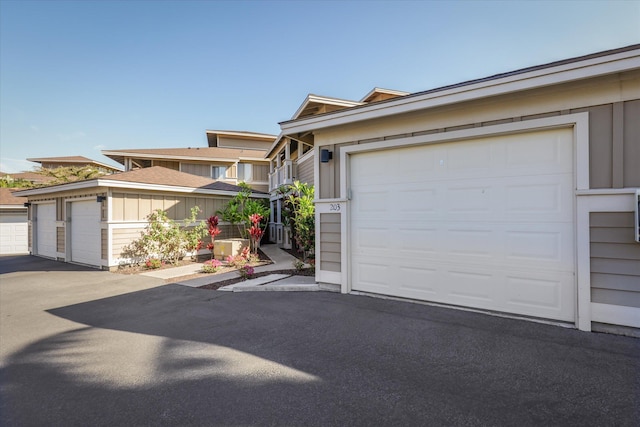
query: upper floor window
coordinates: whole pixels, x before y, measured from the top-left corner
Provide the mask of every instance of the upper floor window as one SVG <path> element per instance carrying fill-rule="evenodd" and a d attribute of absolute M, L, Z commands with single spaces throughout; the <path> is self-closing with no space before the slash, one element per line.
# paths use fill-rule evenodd
<path fill-rule="evenodd" d="M 212 178 L 216 180 L 222 180 L 226 178 L 227 172 L 227 167 L 225 166 L 212 166 L 211 170 Z"/>
<path fill-rule="evenodd" d="M 247 182 L 252 181 L 252 164 L 240 163 L 238 165 L 237 173 L 237 177 L 238 181 L 242 181 Z"/>

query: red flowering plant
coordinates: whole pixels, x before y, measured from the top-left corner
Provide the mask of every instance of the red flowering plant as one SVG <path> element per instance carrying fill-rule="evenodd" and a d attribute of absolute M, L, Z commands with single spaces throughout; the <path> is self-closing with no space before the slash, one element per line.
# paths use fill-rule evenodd
<path fill-rule="evenodd" d="M 264 235 L 264 230 L 261 225 L 261 223 L 263 216 L 257 213 L 256 213 L 249 216 L 249 219 L 252 225 L 249 230 L 249 235 L 251 243 L 251 247 L 254 254 L 257 254 L 257 250 L 263 235 Z"/>
<path fill-rule="evenodd" d="M 217 215 L 215 215 L 208 218 L 206 222 L 208 226 L 208 232 L 211 239 L 211 242 L 207 244 L 207 249 L 211 251 L 211 259 L 215 258 L 214 257 L 214 253 L 215 237 L 219 235 L 222 230 L 218 227 L 219 219 Z"/>

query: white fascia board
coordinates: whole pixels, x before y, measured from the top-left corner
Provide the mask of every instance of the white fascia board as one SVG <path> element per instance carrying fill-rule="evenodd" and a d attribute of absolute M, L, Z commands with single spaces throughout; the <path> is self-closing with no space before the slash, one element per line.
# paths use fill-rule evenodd
<path fill-rule="evenodd" d="M 265 158 L 251 157 L 239 157 L 238 160 L 241 161 L 250 161 L 255 162 L 268 163 L 269 161 L 270 160 Z"/>
<path fill-rule="evenodd" d="M 27 209 L 28 208 L 21 204 L 19 205 L 0 205 L 0 209 L 20 210 L 24 210 L 26 211 Z"/>
<path fill-rule="evenodd" d="M 273 143 L 270 147 L 266 152 L 265 154 L 265 158 L 270 160 L 270 157 L 272 153 L 280 144 L 283 137 L 283 133 L 281 131 Z"/>
<path fill-rule="evenodd" d="M 123 152 L 109 152 L 104 155 L 113 155 L 129 157 L 136 158 L 142 158 L 156 160 L 166 160 L 168 161 L 173 160 L 177 161 L 186 160 L 196 161 L 215 162 L 224 162 L 233 163 L 237 161 L 237 158 L 220 158 L 204 156 L 186 156 L 174 155 L 141 153 Z"/>
<path fill-rule="evenodd" d="M 244 138 L 248 138 L 269 140 L 274 138 L 277 136 L 270 134 L 248 132 L 232 131 L 212 130 L 205 130 L 206 134 L 212 134 L 230 136 L 235 136 Z"/>
<path fill-rule="evenodd" d="M 165 185 L 140 183 L 102 179 L 77 183 L 72 183 L 54 187 L 46 187 L 25 191 L 23 196 L 29 196 L 53 193 L 81 189 L 97 187 L 119 188 L 156 191 L 217 195 L 235 196 L 237 192 L 224 190 L 202 189 L 195 187 L 169 186 Z M 251 194 L 256 198 L 268 198 L 269 194 Z"/>
<path fill-rule="evenodd" d="M 379 104 L 375 103 L 355 109 L 348 109 L 322 115 L 281 123 L 281 128 L 284 135 L 292 133 L 304 132 L 366 120 L 374 119 L 478 99 L 580 80 L 590 78 L 627 71 L 640 68 L 640 49 L 620 53 L 556 66 L 484 81 L 476 83 L 428 93 L 418 96 L 405 97 Z"/>
<path fill-rule="evenodd" d="M 364 103 L 357 101 L 353 101 L 336 98 L 324 97 L 316 95 L 309 94 L 300 106 L 293 115 L 291 120 L 295 120 L 309 104 L 313 102 L 317 103 L 349 107 L 364 105 Z"/>

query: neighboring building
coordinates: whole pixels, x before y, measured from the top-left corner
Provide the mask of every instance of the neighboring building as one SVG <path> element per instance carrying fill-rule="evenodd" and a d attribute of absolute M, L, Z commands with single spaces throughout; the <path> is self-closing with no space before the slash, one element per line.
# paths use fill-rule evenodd
<path fill-rule="evenodd" d="M 255 190 L 268 192 L 268 183 L 269 161 L 264 158 L 267 148 L 275 141 L 275 136 L 248 132 L 220 131 L 207 131 L 208 147 L 139 149 L 104 150 L 103 154 L 117 162 L 123 164 L 126 171 L 155 166 L 160 166 L 179 171 L 232 184 L 245 182 Z"/>
<path fill-rule="evenodd" d="M 269 232 L 270 240 L 281 245 L 286 248 L 291 248 L 291 230 L 283 225 L 282 210 L 282 201 L 283 195 L 278 191 L 281 186 L 291 184 L 295 181 L 313 185 L 314 181 L 314 135 L 308 131 L 302 133 L 285 135 L 281 133 L 269 148 L 266 155 L 270 162 L 269 185 L 271 208 L 271 216 L 269 224 Z M 295 120 L 324 114 L 408 95 L 407 92 L 378 88 L 374 88 L 361 101 L 353 101 L 335 98 L 325 97 L 309 94 L 290 120 Z"/>
<path fill-rule="evenodd" d="M 60 167 L 84 167 L 88 166 L 105 173 L 110 173 L 121 172 L 121 169 L 81 156 L 66 156 L 64 157 L 29 158 L 27 160 L 32 162 L 39 163 L 42 168 L 53 169 Z"/>
<path fill-rule="evenodd" d="M 28 253 L 27 207 L 25 205 L 27 198 L 23 197 L 18 197 L 13 194 L 15 190 L 7 188 L 0 188 L 0 255 L 11 255 L 24 254 Z"/>
<path fill-rule="evenodd" d="M 636 192 L 640 185 L 640 44 L 412 94 L 377 103 L 358 105 L 327 113 L 300 117 L 281 123 L 282 132 L 273 159 L 281 159 L 281 152 L 294 140 L 313 145 L 316 203 L 316 281 L 338 285 L 343 293 L 358 292 L 400 297 L 572 324 L 582 330 L 606 330 L 637 335 L 640 324 L 640 244 L 634 240 Z M 322 155 L 333 158 L 323 164 Z"/>
<path fill-rule="evenodd" d="M 188 217 L 192 207 L 197 206 L 201 209 L 198 219 L 205 219 L 224 207 L 228 201 L 241 190 L 238 186 L 157 166 L 104 176 L 99 178 L 19 191 L 19 196 L 27 197 L 30 204 L 29 215 L 29 251 L 34 255 L 106 269 L 112 269 L 132 261 L 122 252 L 125 247 L 140 236 L 146 225 L 148 215 L 157 209 L 165 210 L 169 218 L 180 222 Z M 237 237 L 237 227 L 224 223 L 220 225 L 222 232 L 218 239 Z M 269 194 L 254 192 L 251 197 L 267 199 Z"/>

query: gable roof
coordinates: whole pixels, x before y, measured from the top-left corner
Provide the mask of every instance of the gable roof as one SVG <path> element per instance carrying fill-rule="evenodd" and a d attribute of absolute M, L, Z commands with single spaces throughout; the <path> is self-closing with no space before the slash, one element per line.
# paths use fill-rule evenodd
<path fill-rule="evenodd" d="M 259 141 L 266 142 L 272 142 L 276 137 L 276 135 L 260 133 L 245 131 L 236 131 L 214 130 L 206 130 L 206 134 L 209 147 L 218 147 L 218 137 L 221 136 L 230 138 L 234 139 Z"/>
<path fill-rule="evenodd" d="M 381 100 L 385 100 L 407 95 L 411 94 L 409 92 L 387 89 L 375 87 L 360 100 L 360 102 L 365 103 L 376 102 Z"/>
<path fill-rule="evenodd" d="M 13 208 L 20 207 L 24 207 L 24 204 L 29 200 L 25 197 L 19 197 L 12 194 L 18 190 L 7 188 L 0 188 L 0 206 Z"/>
<path fill-rule="evenodd" d="M 629 46 L 549 63 L 437 88 L 411 94 L 389 100 L 355 106 L 346 110 L 332 112 L 280 122 L 283 135 L 305 132 L 364 120 L 371 120 L 392 115 L 412 112 L 440 106 L 543 87 L 632 70 L 640 68 L 640 44 Z"/>
<path fill-rule="evenodd" d="M 120 163 L 124 164 L 124 157 L 130 157 L 154 159 L 162 158 L 166 160 L 184 160 L 232 162 L 237 160 L 264 161 L 265 150 L 224 148 L 214 147 L 189 147 L 185 148 L 170 148 L 148 149 L 131 149 L 103 150 L 102 154 Z"/>
<path fill-rule="evenodd" d="M 78 189 L 100 187 L 108 187 L 138 189 L 187 193 L 214 194 L 233 196 L 243 189 L 239 186 L 166 168 L 158 166 L 107 175 L 97 178 L 20 191 L 19 195 L 24 196 L 48 194 Z M 253 197 L 268 198 L 268 193 L 252 190 Z"/>
<path fill-rule="evenodd" d="M 56 163 L 74 165 L 88 165 L 107 169 L 113 171 L 122 171 L 119 168 L 102 163 L 88 158 L 83 156 L 64 156 L 60 157 L 53 157 L 31 158 L 25 159 L 32 162 L 43 164 L 44 163 Z"/>

